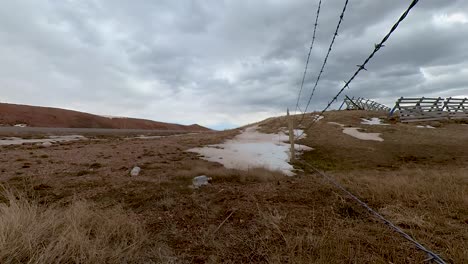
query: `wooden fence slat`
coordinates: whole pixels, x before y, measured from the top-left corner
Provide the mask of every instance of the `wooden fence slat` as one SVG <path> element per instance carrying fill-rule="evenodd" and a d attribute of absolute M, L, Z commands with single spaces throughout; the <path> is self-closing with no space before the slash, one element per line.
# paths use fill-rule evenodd
<path fill-rule="evenodd" d="M 427 98 L 423 97 L 419 98 L 408 98 L 401 97 L 397 101 L 393 109 L 391 110 L 390 115 L 398 111 L 401 122 L 415 122 L 439 120 L 456 119 L 461 119 L 468 118 L 468 98 L 453 98 L 451 97 L 444 100 L 443 98 Z"/>

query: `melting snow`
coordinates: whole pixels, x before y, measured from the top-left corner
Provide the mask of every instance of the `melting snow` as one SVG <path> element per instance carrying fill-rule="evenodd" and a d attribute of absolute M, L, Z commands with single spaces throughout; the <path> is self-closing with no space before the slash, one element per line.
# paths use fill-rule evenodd
<path fill-rule="evenodd" d="M 360 119 L 362 120 L 361 124 L 370 125 L 388 125 L 390 124 L 386 124 L 382 123 L 382 120 L 378 118 L 371 118 L 370 120 L 366 119 Z"/>
<path fill-rule="evenodd" d="M 305 135 L 304 130 L 300 129 L 294 129 L 294 132 L 295 140 L 302 139 L 306 138 L 306 133 Z"/>
<path fill-rule="evenodd" d="M 80 135 L 67 135 L 65 136 L 51 136 L 50 135 L 48 139 L 24 139 L 15 137 L 11 137 L 2 139 L 0 139 L 0 145 L 20 145 L 24 143 L 43 143 L 50 142 L 48 143 L 62 142 L 80 140 L 86 139 L 86 138 Z"/>
<path fill-rule="evenodd" d="M 435 129 L 435 127 L 428 125 L 425 126 L 419 125 L 415 127 L 420 128 L 426 128 Z"/>
<path fill-rule="evenodd" d="M 328 124 L 337 125 L 341 127 L 344 127 L 344 125 L 336 122 L 328 122 Z"/>
<path fill-rule="evenodd" d="M 345 127 L 345 125 L 339 123 L 333 122 L 327 122 L 330 124 L 339 126 L 343 128 L 343 133 L 354 137 L 363 140 L 369 140 L 380 141 L 384 141 L 380 136 L 381 133 L 367 133 L 358 131 L 362 128 L 350 127 Z"/>
<path fill-rule="evenodd" d="M 318 115 L 314 115 L 313 117 L 313 121 L 316 122 L 317 122 L 324 118 L 324 116 Z"/>
<path fill-rule="evenodd" d="M 349 127 L 343 129 L 343 133 L 347 134 L 356 138 L 363 140 L 369 140 L 380 141 L 384 141 L 380 136 L 381 133 L 369 133 L 361 132 L 358 130 L 362 128 Z"/>
<path fill-rule="evenodd" d="M 277 134 L 265 134 L 257 131 L 257 126 L 253 126 L 245 129 L 242 133 L 231 140 L 228 140 L 222 144 L 212 145 L 201 148 L 190 149 L 189 151 L 198 153 L 205 156 L 204 159 L 209 161 L 222 163 L 226 168 L 247 170 L 248 168 L 262 167 L 272 170 L 278 170 L 289 176 L 293 176 L 293 166 L 288 163 L 290 153 L 289 150 L 290 144 L 284 142 L 290 139 L 285 133 L 281 132 Z M 313 149 L 306 146 L 296 144 L 295 146 L 297 151 L 304 151 Z"/>
<path fill-rule="evenodd" d="M 28 126 L 26 125 L 28 124 L 17 124 L 13 126 L 16 127 L 23 127 L 23 128 Z"/>
<path fill-rule="evenodd" d="M 109 115 L 101 115 L 99 116 L 104 117 L 110 119 L 128 119 L 128 117 L 113 116 Z"/>

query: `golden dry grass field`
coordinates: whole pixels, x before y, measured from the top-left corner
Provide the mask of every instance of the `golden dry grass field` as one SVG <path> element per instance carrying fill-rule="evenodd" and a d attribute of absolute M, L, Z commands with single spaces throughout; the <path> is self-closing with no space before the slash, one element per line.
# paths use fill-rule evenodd
<path fill-rule="evenodd" d="M 239 134 L 239 129 L 152 139 L 125 139 L 118 137 L 63 143 L 47 148 L 32 145 L 0 146 L 0 178 L 3 190 L 0 200 L 0 263 L 383 263 L 421 263 L 428 257 L 382 223 L 319 175 L 297 164 L 298 176 L 290 177 L 260 168 L 247 171 L 225 169 L 221 164 L 202 160 L 197 154 L 185 151 L 191 148 L 220 143 Z M 382 113 L 358 111 L 332 111 L 305 133 L 307 137 L 298 142 L 315 149 L 302 155 L 300 159 L 325 172 L 392 222 L 450 263 L 468 263 L 468 125 L 458 122 L 431 123 L 436 129 L 417 128 L 415 124 L 402 124 L 388 119 L 389 126 L 367 126 L 360 123 L 362 118 L 385 117 Z M 364 128 L 366 132 L 380 133 L 384 141 L 364 141 L 344 134 L 341 128 L 328 122 Z M 276 132 L 288 123 L 281 117 L 260 122 L 261 131 Z M 189 187 L 193 177 L 203 174 L 213 177 L 210 185 L 195 190 Z M 129 172 L 135 164 L 143 169 L 138 177 L 130 177 Z M 312 115 L 305 118 L 311 122 Z"/>

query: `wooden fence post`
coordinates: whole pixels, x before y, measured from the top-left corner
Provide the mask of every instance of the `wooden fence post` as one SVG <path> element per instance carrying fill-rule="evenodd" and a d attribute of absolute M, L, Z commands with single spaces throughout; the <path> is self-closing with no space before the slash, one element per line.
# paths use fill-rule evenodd
<path fill-rule="evenodd" d="M 293 119 L 290 115 L 289 113 L 289 109 L 287 109 L 287 115 L 289 130 L 290 151 L 290 161 L 291 163 L 295 161 L 295 156 L 294 139 L 295 135 L 294 134 L 293 123 Z"/>

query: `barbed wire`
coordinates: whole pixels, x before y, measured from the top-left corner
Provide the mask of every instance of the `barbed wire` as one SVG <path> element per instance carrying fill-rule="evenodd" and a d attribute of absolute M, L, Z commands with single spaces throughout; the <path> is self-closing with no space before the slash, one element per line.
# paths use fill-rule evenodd
<path fill-rule="evenodd" d="M 367 70 L 365 67 L 366 65 L 382 47 L 386 47 L 384 44 L 398 27 L 400 24 L 407 16 L 412 9 L 420 0 L 413 0 L 409 6 L 406 10 L 400 17 L 397 22 L 393 25 L 389 32 L 384 36 L 380 43 L 374 45 L 374 49 L 372 52 L 365 60 L 361 65 L 357 65 L 358 69 L 357 70 L 348 81 L 345 81 L 345 84 L 338 92 L 321 112 L 318 116 L 319 118 L 326 111 L 328 110 L 333 103 L 341 94 L 346 88 L 349 88 L 349 85 L 362 70 Z M 310 129 L 316 122 L 316 117 L 309 126 L 307 126 L 297 138 L 300 138 L 304 134 L 306 130 Z"/>
<path fill-rule="evenodd" d="M 321 4 L 322 0 L 319 0 L 314 27 L 313 35 L 307 58 L 305 67 L 299 92 L 296 105 L 295 111 L 295 115 L 299 107 L 299 103 L 305 80 L 306 74 L 307 74 L 308 66 L 311 54 L 315 41 L 316 37 L 316 33 L 318 22 L 321 6 Z M 302 112 L 302 111 L 300 108 L 299 110 Z"/>
<path fill-rule="evenodd" d="M 426 253 L 429 257 L 427 261 L 432 260 L 438 264 L 444 264 L 446 263 L 439 255 L 428 249 L 421 244 L 415 240 L 401 229 L 385 218 L 380 214 L 369 206 L 364 202 L 350 192 L 331 177 L 309 164 L 305 162 L 301 163 L 308 167 L 322 176 L 336 187 L 341 190 L 362 206 L 392 229 L 401 235 L 407 240 L 413 243 L 417 248 Z"/>
<path fill-rule="evenodd" d="M 344 18 L 344 15 L 346 11 L 349 0 L 346 0 L 339 18 L 339 20 L 331 42 L 318 75 L 316 79 L 315 83 L 308 101 L 298 125 L 302 124 L 303 121 L 308 108 L 310 105 L 312 99 L 315 92 L 328 60 L 329 56 L 331 52 L 337 36 L 338 36 L 338 32 L 342 22 Z"/>

